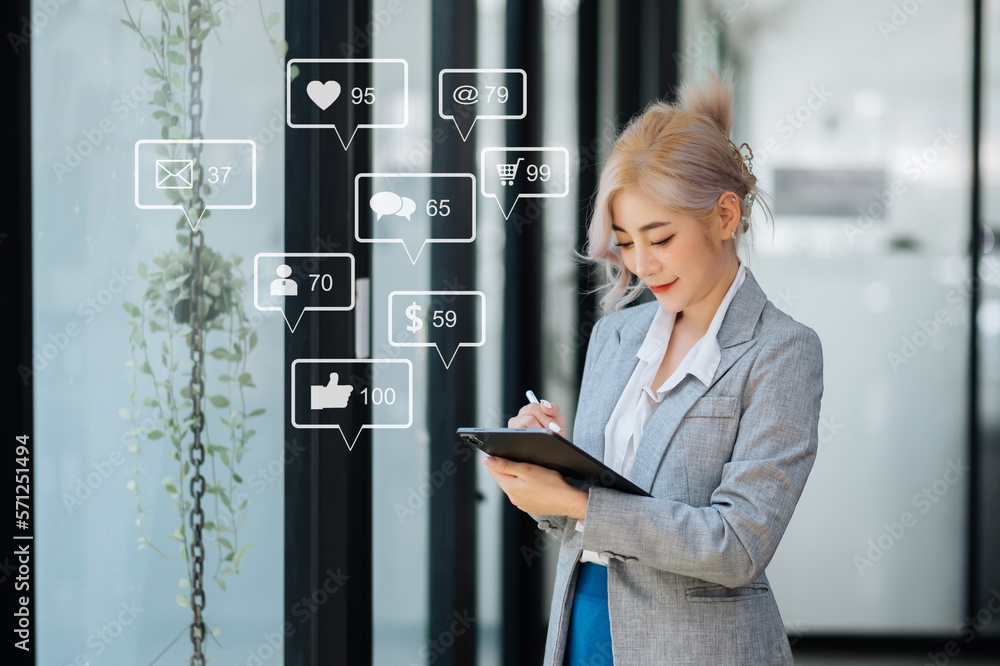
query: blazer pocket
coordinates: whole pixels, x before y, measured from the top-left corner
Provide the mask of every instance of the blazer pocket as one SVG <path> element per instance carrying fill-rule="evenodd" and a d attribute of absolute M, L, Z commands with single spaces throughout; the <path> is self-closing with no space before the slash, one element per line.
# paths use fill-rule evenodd
<path fill-rule="evenodd" d="M 738 402 L 736 397 L 724 396 L 703 396 L 694 403 L 685 416 L 685 418 L 718 418 L 735 417 L 738 413 Z"/>
<path fill-rule="evenodd" d="M 756 598 L 769 592 L 769 587 L 764 584 L 756 583 L 736 588 L 729 588 L 721 585 L 687 588 L 686 593 L 686 601 L 703 603 L 710 602 L 732 602 Z"/>

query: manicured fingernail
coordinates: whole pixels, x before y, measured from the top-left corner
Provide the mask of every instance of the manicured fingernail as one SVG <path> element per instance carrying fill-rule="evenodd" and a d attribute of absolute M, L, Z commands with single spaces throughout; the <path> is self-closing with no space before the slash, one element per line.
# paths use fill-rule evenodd
<path fill-rule="evenodd" d="M 551 422 L 547 425 L 551 430 L 557 433 L 561 432 L 561 429 L 556 422 Z"/>
<path fill-rule="evenodd" d="M 484 464 L 490 466 L 494 464 L 495 462 L 495 458 L 491 456 L 487 456 L 483 461 Z"/>
<path fill-rule="evenodd" d="M 552 404 L 548 401 L 544 399 L 542 401 L 541 399 L 541 404 L 545 406 L 547 408 L 552 408 Z"/>

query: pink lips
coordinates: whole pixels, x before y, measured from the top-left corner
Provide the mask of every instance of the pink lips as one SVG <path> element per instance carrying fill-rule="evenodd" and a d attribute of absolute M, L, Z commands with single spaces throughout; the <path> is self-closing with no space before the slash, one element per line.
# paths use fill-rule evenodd
<path fill-rule="evenodd" d="M 655 293 L 662 293 L 666 291 L 676 283 L 677 279 L 669 283 L 663 285 L 655 286 L 650 286 L 650 289 Z"/>

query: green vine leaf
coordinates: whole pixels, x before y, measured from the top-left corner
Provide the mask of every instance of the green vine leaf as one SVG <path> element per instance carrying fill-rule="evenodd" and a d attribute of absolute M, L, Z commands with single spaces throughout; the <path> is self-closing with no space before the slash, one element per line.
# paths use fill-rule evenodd
<path fill-rule="evenodd" d="M 212 405 L 218 408 L 224 408 L 229 406 L 229 400 L 225 396 L 219 395 L 209 396 L 209 400 Z"/>
<path fill-rule="evenodd" d="M 236 555 L 233 560 L 233 566 L 238 573 L 242 563 L 244 555 L 248 550 L 254 546 L 254 542 L 248 542 L 242 546 Z"/>

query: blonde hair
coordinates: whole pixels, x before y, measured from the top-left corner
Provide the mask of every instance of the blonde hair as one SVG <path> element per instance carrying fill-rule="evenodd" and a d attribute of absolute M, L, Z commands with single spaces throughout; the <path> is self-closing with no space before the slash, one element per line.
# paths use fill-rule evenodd
<path fill-rule="evenodd" d="M 620 134 L 602 171 L 589 227 L 585 259 L 604 265 L 608 283 L 598 288 L 608 290 L 600 302 L 605 311 L 616 310 L 637 298 L 644 287 L 628 270 L 621 257 L 612 228 L 612 206 L 617 195 L 627 190 L 669 209 L 706 221 L 713 212 L 722 193 L 730 191 L 738 195 L 743 223 L 738 226 L 737 241 L 749 230 L 749 214 L 753 201 L 763 198 L 756 179 L 729 137 L 735 114 L 733 75 L 728 73 L 721 79 L 709 70 L 708 80 L 695 87 L 685 85 L 680 88 L 676 106 L 661 100 L 651 103 L 642 114 L 632 119 Z"/>

